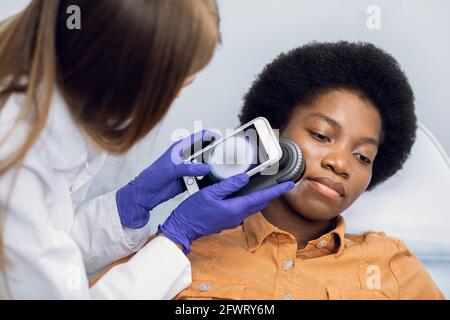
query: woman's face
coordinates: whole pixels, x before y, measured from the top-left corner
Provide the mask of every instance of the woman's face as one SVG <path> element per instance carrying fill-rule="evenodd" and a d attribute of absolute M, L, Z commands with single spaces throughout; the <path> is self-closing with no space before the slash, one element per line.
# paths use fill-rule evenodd
<path fill-rule="evenodd" d="M 312 104 L 295 110 L 287 127 L 282 133 L 280 137 L 289 138 L 296 142 L 302 149 L 306 163 L 305 175 L 295 188 L 282 197 L 298 214 L 307 219 L 315 221 L 323 221 L 330 220 L 339 215 L 355 201 L 367 188 L 371 180 L 373 163 L 377 153 L 381 130 L 381 119 L 379 113 L 370 102 L 349 91 L 343 90 L 334 90 L 319 96 Z M 334 188 L 337 192 L 311 179 L 318 180 L 325 177 L 332 180 L 335 184 Z"/>

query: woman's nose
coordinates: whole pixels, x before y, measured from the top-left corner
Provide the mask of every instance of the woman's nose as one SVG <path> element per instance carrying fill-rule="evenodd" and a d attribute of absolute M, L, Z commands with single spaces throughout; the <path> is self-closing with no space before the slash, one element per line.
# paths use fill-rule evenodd
<path fill-rule="evenodd" d="M 332 170 L 335 174 L 340 175 L 346 178 L 349 176 L 348 167 L 348 160 L 346 156 L 344 154 L 340 153 L 331 153 L 333 154 L 329 154 L 323 159 L 322 164 L 322 166 L 327 169 Z"/>

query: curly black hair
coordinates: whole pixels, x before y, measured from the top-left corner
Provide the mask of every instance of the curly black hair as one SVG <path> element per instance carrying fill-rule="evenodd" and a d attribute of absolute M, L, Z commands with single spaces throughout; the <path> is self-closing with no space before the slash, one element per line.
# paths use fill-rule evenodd
<path fill-rule="evenodd" d="M 244 103 L 239 118 L 241 125 L 259 116 L 267 117 L 273 128 L 284 130 L 294 109 L 308 104 L 318 96 L 334 89 L 346 89 L 360 94 L 374 105 L 380 114 L 382 122 L 382 140 L 373 167 L 372 179 L 367 189 L 369 191 L 399 171 L 408 157 L 415 140 L 417 125 L 414 102 L 414 94 L 407 78 L 397 62 L 391 55 L 369 43 L 340 41 L 331 43 L 323 43 L 313 42 L 280 55 L 261 72 L 244 98 Z"/>

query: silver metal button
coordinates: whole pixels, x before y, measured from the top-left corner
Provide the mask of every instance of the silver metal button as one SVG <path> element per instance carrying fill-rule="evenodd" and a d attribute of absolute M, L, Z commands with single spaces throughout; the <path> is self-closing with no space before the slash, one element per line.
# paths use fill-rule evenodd
<path fill-rule="evenodd" d="M 200 285 L 199 288 L 200 291 L 208 291 L 211 287 L 212 286 L 208 283 L 204 283 Z"/>
<path fill-rule="evenodd" d="M 293 299 L 293 295 L 290 293 L 286 294 L 283 298 L 283 300 L 292 300 Z"/>
<path fill-rule="evenodd" d="M 328 242 L 326 240 L 322 240 L 315 246 L 320 249 L 322 248 L 325 248 L 326 247 Z"/>
<path fill-rule="evenodd" d="M 293 264 L 293 261 L 292 260 L 288 260 L 287 263 L 286 261 L 283 267 L 285 271 L 286 269 L 286 271 L 292 268 Z"/>

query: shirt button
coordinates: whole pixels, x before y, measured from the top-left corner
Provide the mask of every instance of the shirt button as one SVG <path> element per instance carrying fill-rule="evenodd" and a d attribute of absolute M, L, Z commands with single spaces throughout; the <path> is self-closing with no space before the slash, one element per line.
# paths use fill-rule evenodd
<path fill-rule="evenodd" d="M 321 240 L 316 246 L 318 249 L 325 248 L 327 245 L 327 241 L 325 240 Z"/>
<path fill-rule="evenodd" d="M 288 260 L 287 263 L 286 261 L 283 267 L 285 271 L 286 269 L 286 271 L 292 268 L 293 264 L 293 261 L 292 260 Z"/>
<path fill-rule="evenodd" d="M 211 285 L 207 283 L 203 283 L 205 284 L 201 284 L 199 287 L 199 290 L 202 291 L 208 291 L 211 287 Z"/>
<path fill-rule="evenodd" d="M 286 294 L 283 298 L 283 300 L 292 300 L 293 296 L 291 293 Z"/>

